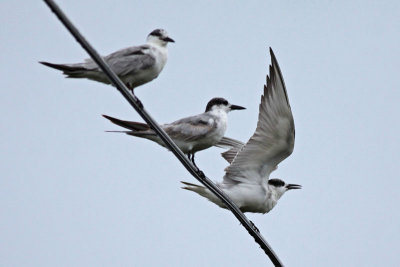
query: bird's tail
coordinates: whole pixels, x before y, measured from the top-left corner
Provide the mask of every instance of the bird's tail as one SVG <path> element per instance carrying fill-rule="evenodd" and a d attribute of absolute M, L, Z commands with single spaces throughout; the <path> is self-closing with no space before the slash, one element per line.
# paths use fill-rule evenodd
<path fill-rule="evenodd" d="M 125 133 L 127 134 L 131 131 L 126 131 L 120 130 L 122 131 L 114 130 L 108 130 L 104 132 L 120 133 Z"/>
<path fill-rule="evenodd" d="M 58 64 L 47 62 L 42 61 L 38 62 L 46 66 L 63 71 L 69 71 L 84 70 L 84 68 L 79 64 Z"/>
<path fill-rule="evenodd" d="M 87 73 L 91 71 L 91 70 L 84 67 L 82 63 L 74 64 L 56 64 L 42 61 L 38 63 L 40 63 L 46 66 L 59 70 L 63 71 L 63 74 L 67 75 L 69 79 L 70 78 L 88 78 L 88 74 Z"/>
<path fill-rule="evenodd" d="M 113 123 L 117 125 L 130 130 L 139 132 L 144 131 L 149 131 L 150 129 L 150 128 L 147 124 L 138 122 L 128 121 L 122 120 L 105 115 L 101 115 L 105 118 L 109 120 Z"/>
<path fill-rule="evenodd" d="M 147 124 L 138 122 L 120 120 L 106 115 L 101 115 L 104 117 L 109 120 L 113 123 L 129 130 L 130 131 L 105 131 L 108 132 L 114 132 L 123 133 L 134 136 L 139 137 L 146 138 L 154 141 L 158 141 L 158 138 L 156 134 L 150 128 Z"/>
<path fill-rule="evenodd" d="M 128 130 L 124 131 L 124 130 L 117 131 L 119 130 L 108 130 L 104 132 L 117 133 L 124 133 L 128 135 L 145 138 L 152 140 L 158 139 L 155 133 L 143 132 Z"/>
<path fill-rule="evenodd" d="M 182 181 L 180 182 L 186 185 L 181 188 L 184 189 L 195 192 L 204 197 L 208 198 L 207 189 L 205 187 L 198 185 Z"/>
<path fill-rule="evenodd" d="M 182 181 L 180 182 L 186 185 L 181 188 L 183 189 L 195 192 L 200 195 L 206 198 L 210 201 L 216 204 L 222 208 L 226 208 L 219 198 L 217 197 L 206 188 L 202 186 L 186 182 Z"/>

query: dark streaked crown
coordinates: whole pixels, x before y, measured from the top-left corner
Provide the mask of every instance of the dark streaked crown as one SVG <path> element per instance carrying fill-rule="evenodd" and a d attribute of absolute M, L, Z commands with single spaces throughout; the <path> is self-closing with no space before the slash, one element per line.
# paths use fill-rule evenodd
<path fill-rule="evenodd" d="M 271 185 L 275 186 L 276 187 L 281 187 L 285 185 L 285 182 L 279 179 L 270 179 L 269 181 L 268 179 L 268 184 Z"/>
<path fill-rule="evenodd" d="M 208 103 L 206 107 L 206 111 L 204 112 L 210 111 L 214 105 L 223 105 L 228 106 L 229 104 L 229 103 L 226 99 L 222 98 L 215 98 L 211 99 Z"/>
<path fill-rule="evenodd" d="M 165 35 L 165 30 L 161 29 L 156 29 L 152 31 L 149 35 L 161 37 Z"/>

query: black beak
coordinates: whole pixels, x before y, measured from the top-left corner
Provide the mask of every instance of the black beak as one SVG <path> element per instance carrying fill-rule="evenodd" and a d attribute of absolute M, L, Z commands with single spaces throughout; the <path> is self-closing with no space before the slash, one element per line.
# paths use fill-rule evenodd
<path fill-rule="evenodd" d="M 287 190 L 296 189 L 300 189 L 303 187 L 301 185 L 295 184 L 289 184 L 286 186 Z"/>
<path fill-rule="evenodd" d="M 241 106 L 235 105 L 231 105 L 230 108 L 232 110 L 240 110 L 247 109 Z"/>
<path fill-rule="evenodd" d="M 172 38 L 168 37 L 166 37 L 162 39 L 163 41 L 170 42 L 175 42 Z"/>

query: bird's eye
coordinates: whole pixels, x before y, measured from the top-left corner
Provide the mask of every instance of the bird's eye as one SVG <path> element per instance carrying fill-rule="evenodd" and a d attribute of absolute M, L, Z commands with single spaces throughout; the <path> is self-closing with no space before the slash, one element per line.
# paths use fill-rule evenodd
<path fill-rule="evenodd" d="M 227 106 L 228 105 L 228 101 L 226 100 L 224 100 L 222 104 Z"/>

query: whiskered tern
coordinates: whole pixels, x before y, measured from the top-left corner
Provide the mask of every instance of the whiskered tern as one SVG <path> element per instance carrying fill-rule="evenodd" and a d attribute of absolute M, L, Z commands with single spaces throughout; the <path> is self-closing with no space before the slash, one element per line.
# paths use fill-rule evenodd
<path fill-rule="evenodd" d="M 246 108 L 240 106 L 231 104 L 225 98 L 213 98 L 207 104 L 205 112 L 194 116 L 184 118 L 171 123 L 161 125 L 161 127 L 172 139 L 181 150 L 183 153 L 187 154 L 188 158 L 195 164 L 194 155 L 197 151 L 203 150 L 215 145 L 223 138 L 227 128 L 227 113 L 233 110 L 241 110 Z M 120 120 L 106 115 L 102 115 L 115 124 L 128 129 L 128 131 L 117 131 L 130 135 L 148 139 L 153 141 L 165 147 L 164 143 L 147 124 L 138 122 Z"/>
<path fill-rule="evenodd" d="M 105 61 L 133 93 L 133 89 L 157 78 L 160 73 L 167 62 L 168 52 L 167 46 L 168 42 L 175 42 L 168 35 L 166 31 L 162 29 L 155 29 L 147 37 L 147 43 L 143 45 L 130 47 L 122 49 L 104 57 Z M 85 78 L 107 84 L 111 84 L 108 78 L 90 57 L 82 63 L 68 64 L 57 64 L 46 62 L 39 62 L 42 64 L 62 71 L 69 78 Z"/>
<path fill-rule="evenodd" d="M 290 155 L 293 151 L 295 139 L 295 127 L 287 93 L 282 75 L 277 60 L 271 48 L 270 51 L 272 63 L 269 68 L 269 74 L 266 79 L 266 83 L 259 108 L 259 113 L 257 126 L 255 132 L 246 144 L 240 142 L 232 139 L 226 138 L 217 145 L 231 147 L 231 149 L 223 153 L 223 157 L 231 164 L 225 170 L 225 175 L 222 182 L 217 183 L 218 187 L 227 194 L 232 201 L 238 206 L 242 212 L 267 213 L 275 206 L 282 195 L 287 191 L 293 189 L 300 189 L 302 186 L 295 184 L 289 184 L 279 179 L 269 179 L 271 172 L 275 170 L 278 164 Z M 226 208 L 219 198 L 203 186 L 182 182 L 186 185 L 182 188 L 195 192 L 221 207 Z"/>

